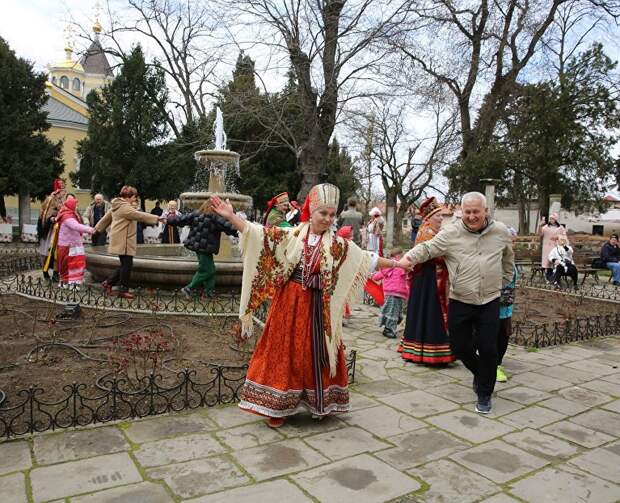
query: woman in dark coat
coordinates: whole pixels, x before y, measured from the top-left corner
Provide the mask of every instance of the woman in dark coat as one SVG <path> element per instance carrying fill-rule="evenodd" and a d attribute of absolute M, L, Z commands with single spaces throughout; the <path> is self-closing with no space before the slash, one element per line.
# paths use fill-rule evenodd
<path fill-rule="evenodd" d="M 237 236 L 237 232 L 227 220 L 212 212 L 211 202 L 207 199 L 198 210 L 182 215 L 176 212 L 176 216 L 168 219 L 167 224 L 174 227 L 190 226 L 189 234 L 184 244 L 186 248 L 195 252 L 198 259 L 198 268 L 190 283 L 181 290 L 189 298 L 194 290 L 202 287 L 207 295 L 211 294 L 215 288 L 216 276 L 213 255 L 219 253 L 221 232 L 228 235 Z"/>

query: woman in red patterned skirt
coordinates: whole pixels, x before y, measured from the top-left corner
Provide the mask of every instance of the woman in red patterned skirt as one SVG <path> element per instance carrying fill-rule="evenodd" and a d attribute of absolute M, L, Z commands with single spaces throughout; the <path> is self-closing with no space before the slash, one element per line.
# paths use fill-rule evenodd
<path fill-rule="evenodd" d="M 447 329 L 448 303 L 448 271 L 442 257 L 415 265 L 412 275 L 404 336 L 398 349 L 403 359 L 417 363 L 432 365 L 451 363 L 456 359 L 452 353 Z M 416 238 L 415 245 L 431 239 L 439 232 L 442 221 L 441 211 L 443 207 L 432 197 L 423 202 L 419 209 L 423 217 L 423 221 Z"/>
<path fill-rule="evenodd" d="M 336 235 L 331 229 L 338 208 L 339 189 L 332 184 L 321 184 L 311 188 L 302 210 L 301 224 L 294 228 L 264 227 L 241 219 L 235 215 L 232 206 L 212 196 L 214 210 L 229 221 L 241 233 L 240 244 L 243 255 L 243 277 L 240 312 L 244 338 L 252 334 L 252 313 L 267 299 L 271 302 L 264 330 L 252 357 L 241 394 L 240 408 L 267 417 L 269 426 L 280 427 L 287 416 L 306 410 L 317 416 L 347 412 L 349 408 L 348 379 L 342 336 L 342 317 L 345 304 L 363 289 L 367 275 L 376 267 L 393 267 L 396 261 L 379 257 Z"/>

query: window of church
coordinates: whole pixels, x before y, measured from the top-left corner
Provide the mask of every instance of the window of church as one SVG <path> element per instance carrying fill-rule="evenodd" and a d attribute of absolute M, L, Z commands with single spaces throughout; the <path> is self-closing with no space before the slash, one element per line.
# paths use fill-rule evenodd
<path fill-rule="evenodd" d="M 67 76 L 61 76 L 60 81 L 60 87 L 64 89 L 68 89 L 69 87 L 69 80 Z"/>
<path fill-rule="evenodd" d="M 55 84 L 57 83 L 57 80 L 55 76 L 52 76 L 52 83 Z"/>
<path fill-rule="evenodd" d="M 79 78 L 75 78 L 74 77 L 72 86 L 74 91 L 80 91 L 81 89 L 81 83 Z"/>

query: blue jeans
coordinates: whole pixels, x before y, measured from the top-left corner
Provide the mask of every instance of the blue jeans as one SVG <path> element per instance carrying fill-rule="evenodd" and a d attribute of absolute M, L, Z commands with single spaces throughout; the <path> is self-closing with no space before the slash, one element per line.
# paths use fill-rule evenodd
<path fill-rule="evenodd" d="M 607 268 L 611 270 L 612 272 L 612 277 L 613 281 L 618 282 L 620 282 L 620 262 L 607 262 L 606 264 Z"/>

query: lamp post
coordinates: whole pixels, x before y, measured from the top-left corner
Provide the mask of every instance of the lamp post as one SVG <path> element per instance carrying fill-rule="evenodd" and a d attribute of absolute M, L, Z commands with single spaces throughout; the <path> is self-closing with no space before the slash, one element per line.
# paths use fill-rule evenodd
<path fill-rule="evenodd" d="M 495 185 L 501 180 L 491 178 L 487 178 L 479 180 L 485 185 L 485 196 L 487 200 L 487 206 L 489 210 L 489 216 L 494 219 L 495 203 Z"/>

